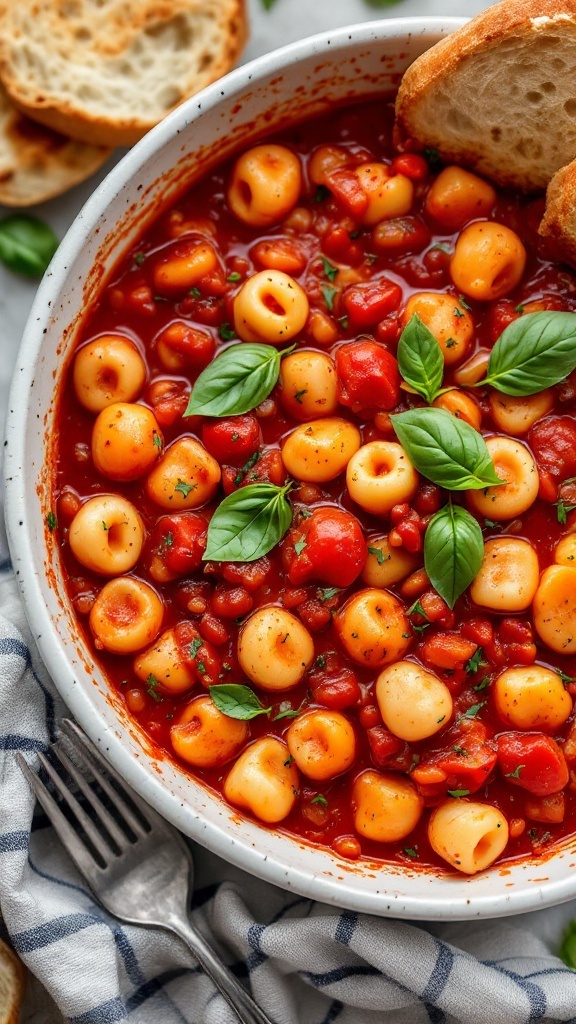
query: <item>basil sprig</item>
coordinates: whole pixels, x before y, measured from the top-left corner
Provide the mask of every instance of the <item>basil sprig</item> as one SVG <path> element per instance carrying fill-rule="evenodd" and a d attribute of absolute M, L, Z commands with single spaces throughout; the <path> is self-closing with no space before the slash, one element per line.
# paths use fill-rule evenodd
<path fill-rule="evenodd" d="M 281 487 L 268 483 L 243 486 L 223 500 L 216 510 L 209 524 L 206 549 L 203 556 L 204 560 L 251 562 L 266 554 L 279 542 L 290 526 L 292 519 L 292 508 L 286 496 L 291 484 Z"/>
<path fill-rule="evenodd" d="M 482 489 L 486 487 L 500 485 L 504 483 L 497 475 L 485 442 L 480 433 L 462 420 L 441 409 L 425 408 L 416 408 L 391 416 L 391 422 L 398 438 L 416 469 L 435 484 L 449 490 Z"/>
<path fill-rule="evenodd" d="M 228 348 L 208 365 L 199 375 L 193 387 L 191 397 L 184 415 L 197 415 L 219 417 L 243 414 L 255 408 L 270 394 L 279 377 L 281 357 L 291 351 L 293 347 L 280 352 L 271 345 L 254 343 L 239 343 Z"/>
<path fill-rule="evenodd" d="M 58 239 L 50 226 L 37 218 L 26 214 L 15 214 L 0 220 L 0 261 L 13 271 L 31 277 L 40 277 L 45 271 L 58 246 Z"/>
<path fill-rule="evenodd" d="M 415 313 L 400 335 L 397 351 L 398 368 L 403 379 L 420 395 L 431 404 L 442 389 L 444 366 L 444 357 L 440 346 L 432 333 Z"/>
<path fill-rule="evenodd" d="M 246 721 L 263 714 L 267 715 L 272 711 L 271 707 L 265 708 L 251 688 L 245 685 L 231 683 L 213 685 L 209 687 L 209 694 L 217 710 L 228 717 Z"/>
<path fill-rule="evenodd" d="M 576 314 L 571 312 L 545 311 L 521 316 L 507 326 L 493 347 L 487 369 L 487 377 L 476 386 L 490 385 L 495 389 L 511 396 L 525 396 L 537 393 L 560 382 L 576 368 Z"/>
<path fill-rule="evenodd" d="M 484 548 L 482 532 L 476 519 L 462 507 L 449 503 L 433 516 L 428 525 L 424 539 L 424 565 L 431 583 L 449 607 L 453 608 L 458 598 L 475 578 L 479 571 L 482 563 Z"/>

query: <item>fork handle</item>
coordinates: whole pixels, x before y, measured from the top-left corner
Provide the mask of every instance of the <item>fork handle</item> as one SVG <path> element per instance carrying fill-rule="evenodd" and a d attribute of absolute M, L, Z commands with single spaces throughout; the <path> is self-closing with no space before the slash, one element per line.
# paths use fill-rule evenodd
<path fill-rule="evenodd" d="M 165 925 L 178 935 L 191 950 L 202 968 L 215 985 L 237 1015 L 241 1024 L 275 1024 L 261 1008 L 260 1008 L 247 991 L 237 980 L 198 930 L 188 922 L 171 916 Z"/>

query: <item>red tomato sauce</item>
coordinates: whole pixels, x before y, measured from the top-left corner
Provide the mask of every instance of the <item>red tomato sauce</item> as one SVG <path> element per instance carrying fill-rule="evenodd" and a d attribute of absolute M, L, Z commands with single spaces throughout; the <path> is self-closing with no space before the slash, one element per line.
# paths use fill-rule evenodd
<path fill-rule="evenodd" d="M 218 681 L 249 684 L 272 713 L 249 721 L 249 736 L 284 735 L 293 719 L 273 720 L 280 710 L 322 707 L 342 710 L 354 727 L 358 741 L 355 762 L 343 775 L 320 783 L 301 775 L 299 796 L 290 815 L 275 828 L 340 852 L 352 836 L 362 856 L 411 865 L 445 865 L 431 849 L 426 833 L 428 811 L 450 792 L 464 791 L 501 809 L 509 822 L 518 820 L 502 859 L 536 853 L 576 830 L 576 784 L 570 759 L 562 822 L 535 821 L 526 810 L 532 795 L 511 780 L 509 749 L 504 772 L 497 767 L 498 736 L 511 730 L 497 715 L 491 696 L 492 681 L 503 669 L 535 662 L 561 671 L 570 694 L 576 691 L 576 657 L 553 653 L 536 636 L 529 613 L 498 614 L 475 606 L 465 592 L 452 612 L 428 584 L 412 597 L 402 596 L 402 581 L 389 589 L 404 602 L 411 624 L 408 658 L 424 665 L 446 683 L 454 699 L 455 715 L 434 737 L 408 744 L 385 729 L 373 694 L 377 672 L 355 663 L 344 650 L 334 626 L 334 614 L 354 592 L 367 586 L 349 567 L 362 558 L 362 549 L 349 551 L 327 581 L 314 576 L 315 566 L 286 575 L 297 559 L 290 534 L 256 564 L 206 563 L 180 577 L 162 583 L 149 575 L 158 520 L 168 514 L 147 497 L 143 477 L 122 484 L 96 473 L 90 453 L 94 416 L 81 406 L 69 378 L 60 397 L 58 459 L 52 498 L 69 596 L 90 646 L 95 647 L 86 618 L 106 579 L 80 566 L 66 542 L 70 523 L 80 504 L 95 493 L 125 495 L 140 512 L 148 535 L 143 554 L 130 575 L 149 582 L 165 602 L 163 628 L 190 621 L 205 642 L 212 644 L 221 668 Z M 155 412 L 166 446 L 184 434 L 202 439 L 224 468 L 217 499 L 197 510 L 206 522 L 220 501 L 244 482 L 287 480 L 280 453 L 282 439 L 301 422 L 286 413 L 277 387 L 239 426 L 240 459 L 217 421 L 183 416 L 194 380 L 213 355 L 234 342 L 232 300 L 245 278 L 261 269 L 271 248 L 282 253 L 309 299 L 311 312 L 296 347 L 326 353 L 348 368 L 340 385 L 338 415 L 359 427 L 363 441 L 395 439 L 386 415 L 423 403 L 401 387 L 394 358 L 401 328 L 400 311 L 412 293 L 442 290 L 456 297 L 448 269 L 458 231 L 442 230 L 422 209 L 437 170 L 424 154 L 397 154 L 392 143 L 392 107 L 377 101 L 339 110 L 274 137 L 300 156 L 305 183 L 295 217 L 266 229 L 244 226 L 228 209 L 225 194 L 231 163 L 211 174 L 165 213 L 116 268 L 113 278 L 86 314 L 79 343 L 116 331 L 133 339 L 146 360 L 147 380 L 137 400 Z M 541 472 L 541 495 L 519 519 L 493 524 L 478 518 L 486 540 L 504 534 L 528 539 L 537 553 L 541 571 L 552 562 L 555 543 L 576 524 L 576 485 L 562 482 L 576 474 L 572 432 L 576 430 L 576 378 L 556 386 L 552 416 L 563 417 L 560 425 L 541 436 L 527 435 Z M 543 202 L 501 192 L 488 218 L 512 228 L 522 239 L 529 255 L 520 285 L 496 302 L 465 301 L 474 321 L 474 346 L 490 349 L 507 323 L 518 317 L 526 303 L 538 300 L 544 309 L 576 310 L 576 275 L 567 267 L 553 263 L 536 231 Z M 315 659 L 299 686 L 284 692 L 263 692 L 241 673 L 236 654 L 237 631 L 254 608 L 278 603 L 296 614 L 314 637 Z M 412 178 L 416 195 L 410 213 L 393 220 L 396 242 L 390 251 L 375 247 L 373 230 L 355 217 L 357 195 L 348 195 L 346 177 L 334 170 L 324 188 L 308 181 L 309 155 L 324 145 L 346 147 L 353 161 L 383 161 Z M 353 779 L 366 768 L 411 774 L 417 765 L 429 768 L 431 781 L 418 783 L 427 809 L 413 833 L 398 842 L 380 843 L 362 838 L 355 832 L 350 796 Z M 329 483 L 296 483 L 290 494 L 296 527 L 317 506 L 335 505 L 359 519 L 367 546 L 374 535 L 395 531 L 396 542 L 422 566 L 422 540 L 429 517 L 446 502 L 446 494 L 422 477 L 415 498 L 380 517 L 365 512 L 351 500 L 341 474 Z M 95 651 L 110 684 L 124 700 L 137 725 L 180 767 L 219 793 L 230 766 L 196 770 L 177 758 L 170 742 L 170 729 L 188 700 L 207 691 L 201 680 L 180 697 L 149 687 L 133 674 L 133 657 Z M 203 233 L 218 249 L 225 273 L 210 274 L 188 293 L 156 294 L 151 272 L 162 249 L 193 231 Z M 390 366 L 383 383 L 371 379 L 370 352 L 352 368 L 344 346 L 360 338 L 376 344 Z M 158 336 L 167 337 L 182 356 L 183 368 L 171 371 L 159 356 Z M 488 388 L 470 391 L 481 409 L 483 433 L 500 432 L 490 417 Z M 573 717 L 552 735 L 562 748 L 572 728 Z M 458 382 L 460 364 L 447 368 L 445 383 Z M 333 549 L 330 541 L 315 556 L 329 564 Z M 443 765 L 445 782 L 434 782 L 434 765 Z M 559 523 L 559 498 L 564 504 L 566 523 Z"/>

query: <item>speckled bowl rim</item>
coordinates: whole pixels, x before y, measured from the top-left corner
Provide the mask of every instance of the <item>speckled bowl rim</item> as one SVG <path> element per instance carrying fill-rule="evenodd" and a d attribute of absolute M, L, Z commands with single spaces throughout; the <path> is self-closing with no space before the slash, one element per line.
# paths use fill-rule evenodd
<path fill-rule="evenodd" d="M 390 18 L 322 33 L 281 48 L 241 67 L 182 105 L 128 152 L 96 189 L 71 226 L 39 288 L 24 334 L 10 393 L 4 453 L 4 475 L 7 528 L 12 559 L 32 632 L 48 669 L 70 711 L 133 788 L 186 834 L 229 862 L 269 882 L 332 905 L 385 916 L 425 920 L 455 920 L 506 916 L 560 903 L 576 896 L 576 841 L 567 842 L 546 859 L 512 862 L 469 879 L 365 861 L 353 863 L 249 821 L 165 760 L 159 761 L 131 726 L 108 701 L 104 681 L 84 647 L 81 660 L 74 653 L 79 641 L 70 623 L 62 628 L 44 566 L 51 564 L 40 494 L 46 455 L 40 455 L 48 403 L 41 395 L 59 374 L 57 355 L 48 351 L 48 340 L 66 319 L 57 310 L 59 301 L 77 271 L 88 235 L 100 231 L 108 209 L 129 185 L 134 188 L 148 166 L 200 117 L 217 115 L 219 104 L 311 58 L 332 60 L 381 42 L 407 40 L 406 46 L 429 44 L 463 24 L 466 18 Z"/>

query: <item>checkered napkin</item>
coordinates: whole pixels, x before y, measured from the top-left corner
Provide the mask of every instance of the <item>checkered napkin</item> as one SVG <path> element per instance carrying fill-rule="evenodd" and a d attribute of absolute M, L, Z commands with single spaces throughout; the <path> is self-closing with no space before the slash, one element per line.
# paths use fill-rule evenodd
<path fill-rule="evenodd" d="M 197 881 L 191 915 L 241 981 L 249 985 L 255 997 L 276 1024 L 533 1024 L 537 1022 L 576 1022 L 576 973 L 564 967 L 554 953 L 565 923 L 576 914 L 575 904 L 501 921 L 421 926 L 343 911 L 299 897 L 252 878 L 196 847 Z M 237 1024 L 236 1018 L 179 940 L 162 930 L 122 925 L 96 903 L 43 815 L 34 813 L 34 801 L 14 757 L 19 749 L 29 760 L 49 742 L 65 709 L 41 663 L 26 624 L 4 542 L 0 538 L 0 906 L 7 935 L 31 973 L 23 1024 L 110 1024 L 125 1020 L 133 1024 Z"/>

